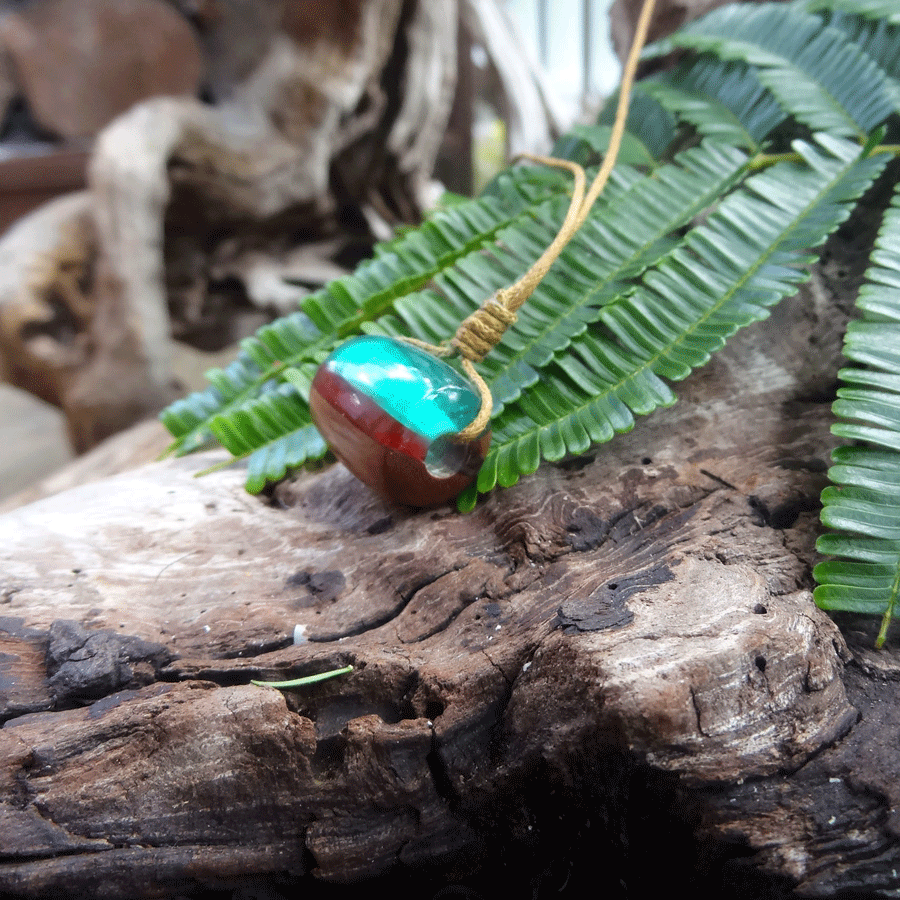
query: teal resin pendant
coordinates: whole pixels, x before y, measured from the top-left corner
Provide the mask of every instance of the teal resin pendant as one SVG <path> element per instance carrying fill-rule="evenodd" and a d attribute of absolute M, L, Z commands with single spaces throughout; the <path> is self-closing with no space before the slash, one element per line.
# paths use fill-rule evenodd
<path fill-rule="evenodd" d="M 348 340 L 327 357 L 316 372 L 310 391 L 310 409 L 316 426 L 339 460 L 359 479 L 386 498 L 399 503 L 421 507 L 438 505 L 455 497 L 473 480 L 486 456 L 490 442 L 489 430 L 469 442 L 455 439 L 477 416 L 482 402 L 479 393 L 465 377 L 443 361 L 410 344 L 395 339 L 377 336 L 364 336 Z"/>

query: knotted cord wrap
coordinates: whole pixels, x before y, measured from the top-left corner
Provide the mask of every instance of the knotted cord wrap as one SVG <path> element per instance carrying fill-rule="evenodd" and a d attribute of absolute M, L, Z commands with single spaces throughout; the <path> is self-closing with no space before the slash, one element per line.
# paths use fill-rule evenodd
<path fill-rule="evenodd" d="M 515 284 L 498 290 L 477 310 L 463 321 L 449 344 L 435 345 L 409 338 L 403 340 L 442 357 L 459 352 L 463 370 L 479 392 L 481 406 L 474 420 L 456 436 L 456 441 L 467 442 L 480 436 L 486 429 L 492 415 L 493 399 L 488 385 L 475 368 L 500 341 L 506 331 L 516 320 L 516 313 L 531 295 L 565 247 L 587 218 L 591 208 L 604 187 L 615 164 L 623 137 L 633 83 L 641 50 L 646 40 L 655 0 L 644 0 L 630 51 L 624 67 L 616 114 L 606 154 L 589 191 L 585 195 L 586 177 L 583 167 L 569 160 L 525 154 L 518 157 L 535 163 L 569 170 L 574 178 L 571 202 L 566 216 L 556 237 L 540 257 Z"/>
<path fill-rule="evenodd" d="M 517 316 L 503 301 L 499 290 L 484 303 L 482 307 L 462 322 L 451 342 L 452 347 L 456 348 L 464 359 L 474 362 L 480 362 L 501 339 L 508 327 L 516 321 Z"/>

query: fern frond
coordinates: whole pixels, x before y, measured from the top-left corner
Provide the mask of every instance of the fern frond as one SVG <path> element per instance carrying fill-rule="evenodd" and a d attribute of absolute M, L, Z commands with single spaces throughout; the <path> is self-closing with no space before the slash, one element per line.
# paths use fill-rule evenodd
<path fill-rule="evenodd" d="M 885 121 L 894 109 L 893 99 L 886 87 L 885 74 L 867 54 L 837 29 L 826 26 L 820 18 L 790 4 L 769 4 L 759 6 L 735 5 L 722 7 L 695 21 L 651 49 L 655 53 L 666 52 L 677 47 L 712 54 L 724 60 L 737 60 L 758 68 L 758 77 L 789 115 L 815 132 L 822 131 L 863 141 L 868 133 Z"/>
<path fill-rule="evenodd" d="M 361 264 L 354 273 L 334 281 L 303 300 L 303 310 L 261 327 L 253 337 L 243 340 L 239 358 L 224 371 L 216 369 L 205 374 L 211 386 L 174 403 L 160 417 L 175 439 L 170 452 L 189 453 L 212 437 L 211 423 L 215 417 L 234 414 L 282 380 L 284 369 L 322 360 L 343 338 L 358 331 L 363 323 L 389 311 L 396 299 L 425 285 L 440 272 L 494 241 L 497 233 L 549 197 L 564 195 L 571 185 L 562 173 L 529 167 L 499 176 L 486 196 L 440 210 L 419 228 L 382 245 L 377 255 Z"/>
<path fill-rule="evenodd" d="M 900 192 L 896 193 L 886 214 L 857 304 L 862 318 L 851 323 L 845 336 L 844 355 L 854 364 L 839 371 L 842 384 L 832 410 L 839 419 L 831 431 L 842 437 L 859 443 L 834 450 L 829 477 L 834 486 L 823 490 L 821 521 L 830 530 L 816 542 L 819 552 L 836 558 L 815 566 L 815 600 L 821 608 L 884 615 L 881 642 L 891 617 L 900 617 L 900 372 L 900 247 L 895 236 L 900 232 Z"/>
<path fill-rule="evenodd" d="M 806 8 L 811 12 L 841 12 L 876 20 L 881 20 L 888 24 L 895 25 L 900 25 L 900 10 L 894 0 L 807 0 Z"/>
<path fill-rule="evenodd" d="M 884 159 L 862 157 L 857 145 L 820 134 L 820 149 L 798 141 L 794 146 L 807 165 L 786 162 L 749 179 L 742 188 L 726 197 L 705 223 L 690 231 L 682 244 L 645 273 L 640 287 L 601 309 L 600 320 L 606 329 L 593 329 L 572 341 L 567 360 L 556 360 L 547 375 L 495 418 L 493 444 L 476 483 L 482 493 L 497 485 L 508 486 L 535 469 L 541 458 L 553 461 L 633 427 L 633 413 L 644 414 L 675 399 L 659 378 L 680 380 L 708 360 L 738 328 L 765 317 L 773 303 L 794 292 L 798 283 L 809 277 L 805 267 L 815 259 L 808 251 L 819 244 L 848 216 L 852 203 L 869 187 L 885 165 Z M 576 361 L 589 362 L 587 369 Z"/>
<path fill-rule="evenodd" d="M 672 72 L 639 82 L 635 91 L 651 96 L 665 108 L 695 129 L 701 136 L 752 151 L 758 150 L 763 141 L 787 116 L 778 103 L 760 82 L 753 68 L 742 63 L 724 62 L 710 58 L 701 58 L 688 64 L 683 63 Z"/>
<path fill-rule="evenodd" d="M 855 4 L 848 2 L 837 6 L 847 7 L 847 11 L 833 12 L 823 8 L 821 12 L 825 21 L 831 26 L 840 30 L 878 64 L 885 73 L 886 81 L 885 87 L 893 103 L 894 112 L 900 111 L 900 19 L 896 15 L 894 24 L 884 19 L 870 19 L 863 10 L 851 15 L 849 8 Z M 818 10 L 822 4 L 813 4 Z"/>

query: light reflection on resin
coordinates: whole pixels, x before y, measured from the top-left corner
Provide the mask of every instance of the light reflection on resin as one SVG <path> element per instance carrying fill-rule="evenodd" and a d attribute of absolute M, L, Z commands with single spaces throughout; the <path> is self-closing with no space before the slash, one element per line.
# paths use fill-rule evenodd
<path fill-rule="evenodd" d="M 348 341 L 332 353 L 319 368 L 311 386 L 310 407 L 316 425 L 336 455 L 360 480 L 393 501 L 416 506 L 433 506 L 455 497 L 476 475 L 486 455 L 491 440 L 489 431 L 466 443 L 453 439 L 477 416 L 481 398 L 469 382 L 455 369 L 423 350 L 397 340 L 375 336 L 364 336 Z"/>

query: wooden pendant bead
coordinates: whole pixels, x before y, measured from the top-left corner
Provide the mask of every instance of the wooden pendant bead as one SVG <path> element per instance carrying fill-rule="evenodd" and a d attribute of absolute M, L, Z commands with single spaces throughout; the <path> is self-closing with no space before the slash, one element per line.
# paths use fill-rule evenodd
<path fill-rule="evenodd" d="M 453 499 L 475 478 L 486 456 L 491 441 L 489 429 L 471 441 L 459 441 L 456 436 L 474 420 L 480 408 L 480 396 L 466 378 L 449 365 L 425 351 L 401 341 L 379 336 L 362 336 L 343 343 L 319 366 L 310 391 L 310 408 L 316 426 L 339 460 L 358 478 L 382 496 L 397 503 L 421 507 L 435 506 Z"/>

